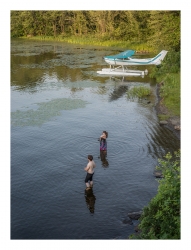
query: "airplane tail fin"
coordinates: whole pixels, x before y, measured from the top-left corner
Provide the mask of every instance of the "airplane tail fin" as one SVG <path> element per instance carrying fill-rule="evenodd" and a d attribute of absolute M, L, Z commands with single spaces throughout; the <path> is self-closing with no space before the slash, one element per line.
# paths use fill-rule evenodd
<path fill-rule="evenodd" d="M 169 51 L 163 50 L 154 58 L 154 62 L 156 62 L 153 64 L 157 65 L 160 65 L 163 60 L 168 52 Z"/>

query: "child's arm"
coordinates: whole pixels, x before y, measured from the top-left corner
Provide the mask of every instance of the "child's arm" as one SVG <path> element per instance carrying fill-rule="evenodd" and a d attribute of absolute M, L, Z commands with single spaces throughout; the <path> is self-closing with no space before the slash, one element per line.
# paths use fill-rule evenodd
<path fill-rule="evenodd" d="M 90 167 L 89 166 L 89 162 L 86 167 L 83 169 L 86 171 L 88 171 Z"/>

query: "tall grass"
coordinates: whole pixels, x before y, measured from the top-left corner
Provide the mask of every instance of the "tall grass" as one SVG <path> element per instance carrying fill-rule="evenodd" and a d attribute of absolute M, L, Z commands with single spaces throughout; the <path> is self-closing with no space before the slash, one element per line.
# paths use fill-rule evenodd
<path fill-rule="evenodd" d="M 169 112 L 169 116 L 175 115 L 176 116 L 180 116 L 180 105 L 181 101 L 180 84 L 180 62 L 181 56 L 180 51 L 176 52 L 177 51 L 169 51 L 162 64 L 156 67 L 153 67 L 151 74 L 150 72 L 150 77 L 155 77 L 157 82 L 163 82 L 163 84 L 160 89 L 160 95 L 163 99 L 163 104 L 167 107 Z"/>
<path fill-rule="evenodd" d="M 160 89 L 160 95 L 163 99 L 163 103 L 168 109 L 171 113 L 173 115 L 180 116 L 180 105 L 181 99 L 180 80 L 180 73 L 173 73 L 166 75 L 166 76 L 163 81 L 163 84 Z"/>
<path fill-rule="evenodd" d="M 149 96 L 151 93 L 151 89 L 147 87 L 140 86 L 138 87 L 134 87 L 130 89 L 127 93 L 127 97 L 130 99 L 137 98 L 142 98 L 146 96 Z"/>
<path fill-rule="evenodd" d="M 65 42 L 73 44 L 90 45 L 100 46 L 113 47 L 128 49 L 132 49 L 138 51 L 140 51 L 153 52 L 153 48 L 149 47 L 147 43 L 134 42 L 118 40 L 113 40 L 108 37 L 98 37 L 90 35 L 86 35 L 88 36 L 55 36 L 57 37 L 51 36 L 38 36 L 27 38 L 28 39 L 32 40 L 51 41 L 56 41 Z M 23 37 L 21 38 L 25 38 L 27 37 Z"/>

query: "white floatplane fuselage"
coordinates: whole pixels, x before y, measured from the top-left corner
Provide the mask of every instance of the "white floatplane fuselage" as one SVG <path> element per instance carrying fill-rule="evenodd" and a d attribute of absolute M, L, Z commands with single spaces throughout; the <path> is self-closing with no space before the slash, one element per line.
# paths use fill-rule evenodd
<path fill-rule="evenodd" d="M 156 56 L 152 58 L 143 59 L 131 58 L 131 56 L 136 52 L 133 50 L 128 50 L 113 56 L 105 56 L 104 58 L 105 62 L 109 64 L 110 68 L 105 69 L 107 68 L 102 69 L 102 71 L 97 71 L 98 74 L 106 75 L 110 75 L 133 76 L 131 75 L 138 76 L 143 76 L 148 73 L 148 70 L 143 71 L 137 70 L 132 70 L 126 67 L 130 66 L 147 65 L 160 65 L 166 55 L 168 51 L 163 50 Z"/>
<path fill-rule="evenodd" d="M 132 65 L 136 66 L 137 65 L 160 65 L 162 61 L 166 55 L 168 51 L 162 50 L 158 55 L 152 58 L 142 59 L 138 59 L 129 57 L 125 59 L 125 58 L 123 59 L 110 56 L 106 57 L 104 57 L 105 62 L 111 65 L 129 66 L 129 65 L 133 66 Z"/>

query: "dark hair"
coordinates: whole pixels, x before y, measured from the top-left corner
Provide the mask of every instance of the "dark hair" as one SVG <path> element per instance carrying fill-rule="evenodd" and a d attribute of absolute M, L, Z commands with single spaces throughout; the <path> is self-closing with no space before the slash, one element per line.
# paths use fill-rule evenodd
<path fill-rule="evenodd" d="M 106 138 L 108 138 L 108 132 L 106 131 L 104 131 L 102 132 L 106 134 Z"/>
<path fill-rule="evenodd" d="M 93 160 L 93 156 L 92 155 L 88 155 L 88 158 L 91 162 Z"/>

